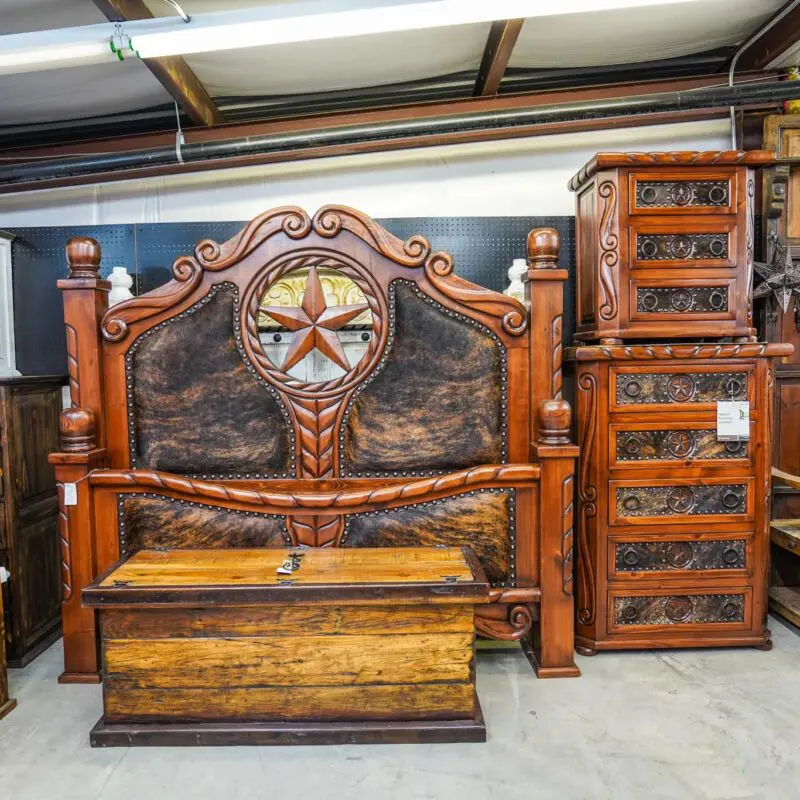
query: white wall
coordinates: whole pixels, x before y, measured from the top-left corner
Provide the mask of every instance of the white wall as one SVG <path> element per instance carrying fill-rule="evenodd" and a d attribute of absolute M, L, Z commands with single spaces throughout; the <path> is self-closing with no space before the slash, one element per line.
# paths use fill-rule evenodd
<path fill-rule="evenodd" d="M 727 120 L 711 121 L 530 138 L 321 159 L 285 164 L 269 165 L 0 196 L 0 228 L 77 225 L 199 221 L 247 220 L 272 207 L 287 204 L 299 205 L 311 213 L 327 202 L 353 206 L 375 217 L 573 215 L 575 197 L 566 189 L 567 180 L 598 151 L 716 150 L 729 148 L 729 128 Z"/>

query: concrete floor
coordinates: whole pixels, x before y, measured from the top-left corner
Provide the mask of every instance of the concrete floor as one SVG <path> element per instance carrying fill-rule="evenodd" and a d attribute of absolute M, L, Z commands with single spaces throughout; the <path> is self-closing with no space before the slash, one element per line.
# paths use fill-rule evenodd
<path fill-rule="evenodd" d="M 520 651 L 482 652 L 478 660 L 478 688 L 489 731 L 488 744 L 281 748 L 89 749 L 88 732 L 102 711 L 100 686 L 60 686 L 55 682 L 62 663 L 59 643 L 24 670 L 10 672 L 11 689 L 20 706 L 0 723 L 0 799 L 19 800 L 116 800 L 298 798 L 317 800 L 324 798 L 426 798 L 468 800 L 475 798 L 654 800 L 661 798 L 769 798 L 775 800 L 800 798 L 800 634 L 772 619 L 774 651 L 734 650 L 609 654 L 579 659 L 582 679 L 537 681 Z"/>

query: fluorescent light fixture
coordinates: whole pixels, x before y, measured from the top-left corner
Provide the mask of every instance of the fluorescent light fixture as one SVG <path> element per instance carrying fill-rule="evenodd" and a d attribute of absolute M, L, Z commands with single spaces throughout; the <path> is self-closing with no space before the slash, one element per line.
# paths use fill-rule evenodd
<path fill-rule="evenodd" d="M 177 17 L 122 22 L 122 29 L 142 58 L 150 58 L 243 48 L 489 22 L 500 19 L 531 18 L 690 3 L 698 0 L 530 0 L 391 0 L 382 3 L 371 0 L 313 0 L 193 15 L 189 24 Z M 107 61 L 115 58 L 108 45 L 116 26 L 109 24 L 14 35 L 0 36 L 0 74 Z"/>

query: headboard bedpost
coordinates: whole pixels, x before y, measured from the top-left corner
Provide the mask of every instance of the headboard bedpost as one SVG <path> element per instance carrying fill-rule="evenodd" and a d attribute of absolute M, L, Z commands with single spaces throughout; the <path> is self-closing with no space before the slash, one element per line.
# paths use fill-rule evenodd
<path fill-rule="evenodd" d="M 560 240 L 558 232 L 551 228 L 534 228 L 527 238 L 528 258 L 528 270 L 523 276 L 525 291 L 525 303 L 529 313 L 531 342 L 530 351 L 530 404 L 529 417 L 532 423 L 531 442 L 537 442 L 539 423 L 539 406 L 543 401 L 562 398 L 562 340 L 563 318 L 563 286 L 568 276 L 568 271 L 558 267 Z"/>
<path fill-rule="evenodd" d="M 66 329 L 71 406 L 90 410 L 94 416 L 97 447 L 106 447 L 105 418 L 103 400 L 101 320 L 108 308 L 108 295 L 111 283 L 100 278 L 101 247 L 97 240 L 86 237 L 72 237 L 67 242 L 66 253 L 69 276 L 56 283 L 63 293 L 64 313 Z"/>

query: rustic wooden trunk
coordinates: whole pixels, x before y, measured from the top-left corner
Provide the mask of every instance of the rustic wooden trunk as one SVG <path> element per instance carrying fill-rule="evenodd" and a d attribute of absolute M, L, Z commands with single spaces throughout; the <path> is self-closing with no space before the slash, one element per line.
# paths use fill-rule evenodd
<path fill-rule="evenodd" d="M 104 715 L 90 735 L 92 746 L 347 743 L 485 741 L 485 728 L 474 689 L 474 604 L 489 602 L 489 586 L 471 549 L 423 547 L 361 549 L 138 551 L 83 591 L 84 604 L 99 609 L 104 669 Z M 289 575 L 276 572 L 290 552 L 302 553 L 298 569 Z"/>

